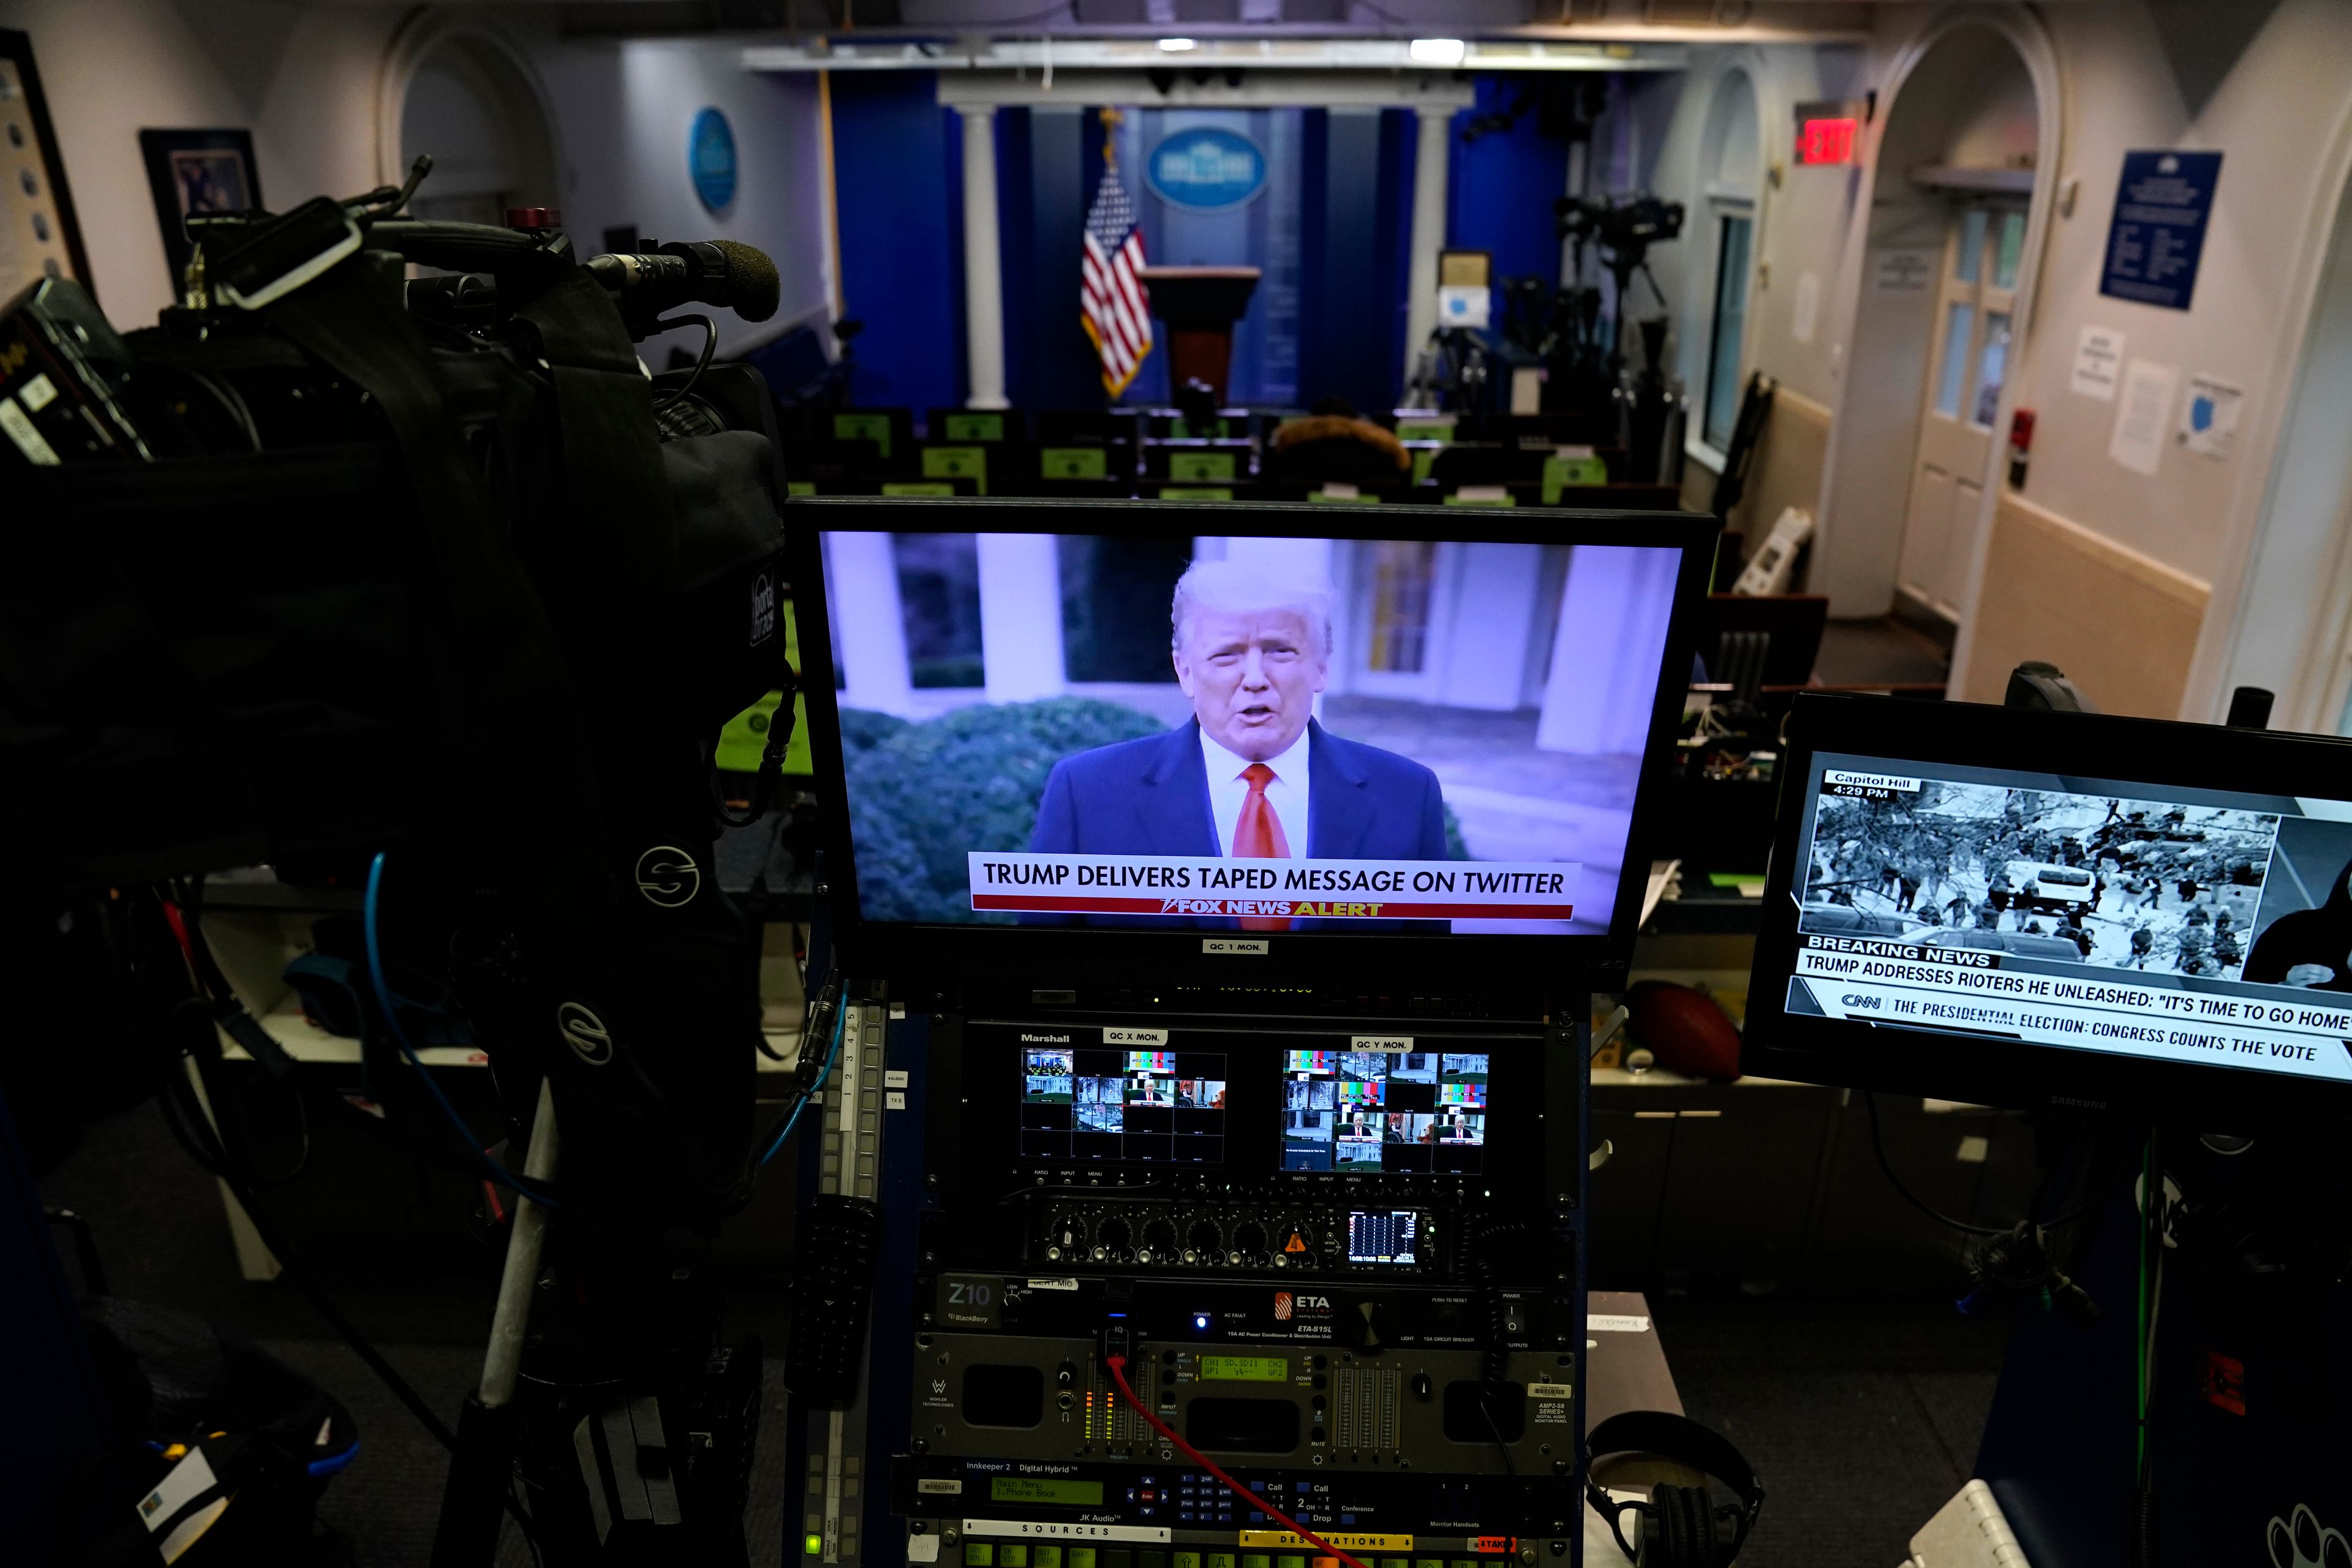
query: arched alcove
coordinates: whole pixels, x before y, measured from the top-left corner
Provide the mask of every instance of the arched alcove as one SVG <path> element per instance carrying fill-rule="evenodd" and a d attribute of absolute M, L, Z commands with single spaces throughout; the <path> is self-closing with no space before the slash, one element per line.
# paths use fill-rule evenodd
<path fill-rule="evenodd" d="M 562 206 L 561 152 L 545 94 L 523 54 L 492 29 L 428 13 L 397 40 L 387 66 L 379 110 L 379 137 L 385 180 L 398 183 L 417 153 L 431 153 L 435 167 L 411 208 L 420 217 L 499 224 L 507 206 Z"/>
<path fill-rule="evenodd" d="M 1884 97 L 1846 258 L 1844 290 L 1851 312 L 1810 587 L 1830 595 L 1836 616 L 1884 615 L 1901 594 L 1957 625 L 1962 657 L 1979 586 L 2014 389 L 2008 369 L 2023 351 L 2059 138 L 2058 73 L 2046 37 L 2026 13 L 2006 9 L 1950 16 L 1930 27 L 1900 56 Z"/>

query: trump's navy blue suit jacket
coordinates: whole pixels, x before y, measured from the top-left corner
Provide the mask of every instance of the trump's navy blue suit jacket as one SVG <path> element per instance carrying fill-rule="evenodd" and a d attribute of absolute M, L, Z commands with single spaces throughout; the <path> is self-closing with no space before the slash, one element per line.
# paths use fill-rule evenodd
<path fill-rule="evenodd" d="M 1036 853 L 1219 857 L 1221 853 L 1196 720 L 1158 735 L 1087 751 L 1056 763 L 1046 782 L 1029 849 Z M 1308 859 L 1439 860 L 1448 858 L 1440 782 L 1430 769 L 1397 753 L 1334 737 L 1310 719 Z M 1444 921 L 1301 921 L 1292 930 L 1443 931 Z M 1082 916 L 1087 924 L 1165 927 L 1166 921 L 1150 917 Z M 1236 922 L 1212 916 L 1190 923 L 1231 929 Z M 1024 923 L 1067 923 L 1063 917 L 1026 916 Z"/>

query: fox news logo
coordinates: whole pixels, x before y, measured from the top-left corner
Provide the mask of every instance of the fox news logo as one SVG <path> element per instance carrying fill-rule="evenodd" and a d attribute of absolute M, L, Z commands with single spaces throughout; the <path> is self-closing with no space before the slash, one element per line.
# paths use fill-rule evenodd
<path fill-rule="evenodd" d="M 765 573 L 753 579 L 751 598 L 751 622 L 749 646 L 758 647 L 773 634 L 776 617 L 777 595 L 772 580 Z"/>

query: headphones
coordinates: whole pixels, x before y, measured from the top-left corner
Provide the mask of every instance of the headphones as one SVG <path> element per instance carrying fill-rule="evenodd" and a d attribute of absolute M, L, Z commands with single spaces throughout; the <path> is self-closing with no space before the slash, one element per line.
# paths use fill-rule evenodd
<path fill-rule="evenodd" d="M 1735 1561 L 1759 1512 L 1766 1494 L 1748 1462 L 1727 1439 L 1686 1417 L 1656 1411 L 1633 1411 L 1608 1417 L 1588 1434 L 1585 1457 L 1586 1495 L 1592 1509 L 1609 1520 L 1611 1530 L 1625 1556 L 1643 1568 L 1727 1568 Z M 1714 1506 L 1706 1486 L 1655 1485 L 1648 1500 L 1615 1500 L 1591 1476 L 1596 1456 L 1641 1451 L 1692 1467 L 1721 1482 L 1740 1499 L 1738 1505 Z M 1628 1510 L 1639 1515 L 1630 1542 L 1622 1520 Z"/>

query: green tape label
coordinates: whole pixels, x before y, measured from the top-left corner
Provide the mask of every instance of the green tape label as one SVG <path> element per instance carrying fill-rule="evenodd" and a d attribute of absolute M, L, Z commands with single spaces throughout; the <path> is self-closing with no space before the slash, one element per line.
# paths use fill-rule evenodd
<path fill-rule="evenodd" d="M 1039 454 L 1040 473 L 1042 478 L 1055 479 L 1102 479 L 1108 477 L 1108 452 L 1100 447 L 1041 447 Z"/>
<path fill-rule="evenodd" d="M 1234 454 L 1229 451 L 1171 451 L 1168 456 L 1168 470 L 1171 480 L 1188 482 L 1218 481 L 1232 482 L 1235 478 Z"/>
<path fill-rule="evenodd" d="M 834 417 L 834 435 L 835 440 L 871 440 L 877 445 L 880 456 L 887 460 L 891 455 L 891 417 L 886 414 L 862 413 L 836 413 Z"/>
<path fill-rule="evenodd" d="M 922 472 L 926 479 L 970 479 L 975 481 L 980 494 L 987 494 L 985 447 L 974 446 L 951 447 L 926 446 L 921 452 Z"/>
<path fill-rule="evenodd" d="M 1605 461 L 1598 456 L 1588 453 L 1580 455 L 1555 456 L 1545 458 L 1541 478 L 1541 499 L 1548 504 L 1558 503 L 1562 489 L 1604 486 L 1609 482 Z"/>

